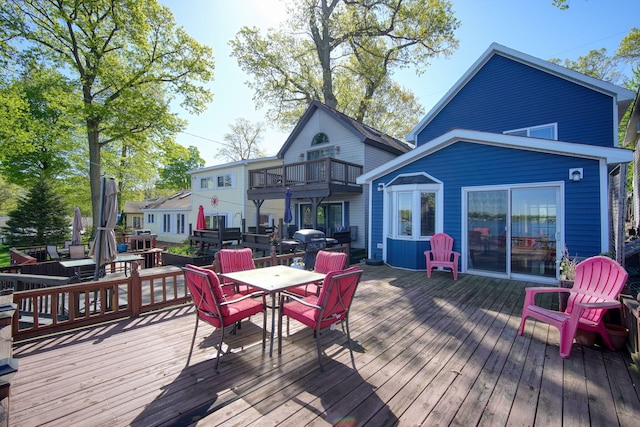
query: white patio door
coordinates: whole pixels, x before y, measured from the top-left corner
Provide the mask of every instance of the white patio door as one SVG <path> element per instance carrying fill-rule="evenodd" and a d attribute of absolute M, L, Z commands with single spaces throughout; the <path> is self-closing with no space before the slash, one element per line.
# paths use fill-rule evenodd
<path fill-rule="evenodd" d="M 559 224 L 560 185 L 542 185 L 540 186 L 516 186 L 505 188 L 477 189 L 465 191 L 466 199 L 466 228 L 465 261 L 468 270 L 490 274 L 512 276 L 535 276 L 549 280 L 555 279 L 557 253 L 561 231 Z"/>

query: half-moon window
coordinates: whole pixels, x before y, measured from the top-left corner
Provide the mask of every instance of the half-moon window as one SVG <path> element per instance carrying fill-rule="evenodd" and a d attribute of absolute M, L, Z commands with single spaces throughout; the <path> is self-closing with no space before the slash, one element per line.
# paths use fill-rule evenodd
<path fill-rule="evenodd" d="M 315 145 L 327 143 L 329 142 L 329 140 L 328 136 L 324 133 L 318 133 L 313 137 L 312 141 L 312 145 Z"/>

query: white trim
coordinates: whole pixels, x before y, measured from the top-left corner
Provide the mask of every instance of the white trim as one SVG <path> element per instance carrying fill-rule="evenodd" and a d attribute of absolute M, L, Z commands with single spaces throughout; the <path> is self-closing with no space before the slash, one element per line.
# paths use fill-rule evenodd
<path fill-rule="evenodd" d="M 358 177 L 356 181 L 359 184 L 364 184 L 394 171 L 419 159 L 434 153 L 452 144 L 460 141 L 532 151 L 589 159 L 606 160 L 606 164 L 612 164 L 627 163 L 633 161 L 633 150 L 611 147 L 604 147 L 592 145 L 525 137 L 521 137 L 462 129 L 455 129 L 398 157 Z"/>
<path fill-rule="evenodd" d="M 545 138 L 543 139 L 558 140 L 558 124 L 556 121 L 555 123 L 551 123 L 533 126 L 525 127 L 517 129 L 513 129 L 502 132 L 503 134 L 508 135 L 512 135 L 517 132 L 521 132 L 526 131 L 527 133 L 526 137 L 531 137 L 531 132 L 535 130 L 552 128 L 553 132 L 553 138 Z M 542 139 L 544 138 L 539 138 Z"/>
<path fill-rule="evenodd" d="M 609 223 L 609 207 L 608 184 L 609 177 L 607 165 L 602 160 L 599 165 L 600 169 L 600 201 L 601 231 L 601 253 L 605 253 L 609 252 L 608 242 L 610 242 Z"/>
<path fill-rule="evenodd" d="M 489 60 L 493 55 L 497 54 L 559 77 L 613 97 L 614 104 L 631 102 L 636 94 L 629 90 L 598 79 L 593 78 L 563 67 L 501 45 L 493 42 L 489 47 L 463 75 L 444 96 L 406 136 L 405 140 L 416 145 L 417 136 L 431 121 L 475 75 Z M 617 141 L 617 132 L 615 138 L 611 141 Z M 616 123 L 614 130 L 618 128 Z"/>

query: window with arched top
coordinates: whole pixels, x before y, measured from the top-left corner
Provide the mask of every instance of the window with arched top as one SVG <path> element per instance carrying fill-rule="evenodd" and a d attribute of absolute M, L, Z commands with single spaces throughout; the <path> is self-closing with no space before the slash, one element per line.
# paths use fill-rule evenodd
<path fill-rule="evenodd" d="M 312 141 L 312 145 L 315 145 L 327 143 L 329 142 L 329 140 L 328 136 L 324 133 L 320 132 L 322 133 L 318 133 L 313 137 Z"/>

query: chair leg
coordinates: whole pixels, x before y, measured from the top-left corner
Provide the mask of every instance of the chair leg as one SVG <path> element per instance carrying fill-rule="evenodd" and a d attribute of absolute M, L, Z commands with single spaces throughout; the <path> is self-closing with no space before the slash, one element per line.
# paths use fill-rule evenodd
<path fill-rule="evenodd" d="M 350 335 L 348 320 L 348 315 L 344 320 L 344 321 L 346 328 L 346 332 L 348 344 L 350 352 L 351 359 L 354 370 L 357 370 L 355 363 Z"/>
<path fill-rule="evenodd" d="M 222 347 L 224 334 L 224 326 L 221 326 L 220 330 L 221 332 L 220 340 L 218 344 L 218 349 L 216 361 L 215 369 L 217 372 L 219 364 L 222 351 Z"/>
<path fill-rule="evenodd" d="M 191 345 L 188 357 L 186 364 L 186 367 L 188 367 L 190 362 L 197 332 L 198 325 L 199 321 L 199 319 L 197 311 L 196 312 L 196 322 L 194 330 L 194 333 L 192 338 Z"/>
<path fill-rule="evenodd" d="M 323 367 L 321 351 L 320 338 L 319 328 L 315 330 L 314 331 L 316 341 L 318 356 L 318 360 L 321 372 L 325 372 Z"/>

